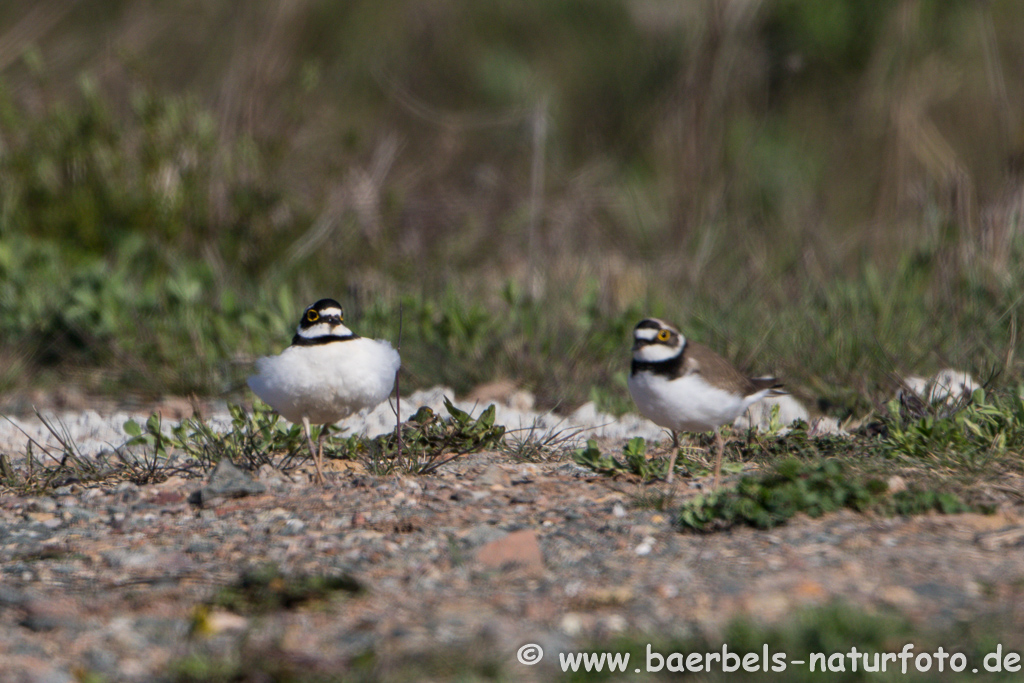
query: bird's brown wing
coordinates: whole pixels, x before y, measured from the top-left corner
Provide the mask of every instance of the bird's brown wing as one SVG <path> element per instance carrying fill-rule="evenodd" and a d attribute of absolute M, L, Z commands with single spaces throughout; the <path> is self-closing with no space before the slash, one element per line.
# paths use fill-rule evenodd
<path fill-rule="evenodd" d="M 710 383 L 726 391 L 744 396 L 756 393 L 764 389 L 782 389 L 782 384 L 777 378 L 771 377 L 750 378 L 739 371 L 727 360 L 706 346 L 687 340 L 683 369 L 683 374 L 698 372 Z"/>

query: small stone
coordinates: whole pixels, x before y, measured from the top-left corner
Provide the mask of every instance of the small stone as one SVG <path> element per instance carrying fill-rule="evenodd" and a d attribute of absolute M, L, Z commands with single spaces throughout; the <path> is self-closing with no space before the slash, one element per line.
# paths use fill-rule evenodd
<path fill-rule="evenodd" d="M 0 584 L 0 606 L 9 607 L 16 607 L 21 605 L 29 599 L 22 591 Z"/>
<path fill-rule="evenodd" d="M 634 598 L 633 590 L 627 586 L 615 586 L 617 587 L 595 589 L 580 596 L 576 601 L 582 606 L 589 608 L 604 607 L 622 605 L 630 601 Z"/>
<path fill-rule="evenodd" d="M 122 503 L 132 503 L 138 500 L 141 494 L 138 486 L 130 482 L 122 482 L 115 487 L 113 493 L 115 498 Z"/>
<path fill-rule="evenodd" d="M 840 546 L 846 550 L 855 551 L 859 551 L 866 550 L 872 547 L 873 543 L 872 539 L 865 535 L 856 534 L 848 537 L 841 541 Z"/>
<path fill-rule="evenodd" d="M 28 520 L 43 523 L 48 522 L 55 519 L 57 515 L 52 512 L 46 511 L 45 512 L 29 511 L 24 514 L 24 517 Z"/>
<path fill-rule="evenodd" d="M 507 487 L 511 485 L 511 477 L 505 470 L 498 465 L 492 464 L 487 467 L 482 474 L 478 476 L 476 480 L 478 484 L 485 486 L 493 486 L 497 485 Z"/>
<path fill-rule="evenodd" d="M 1002 548 L 1019 546 L 1024 545 L 1024 527 L 1020 526 L 1015 526 L 995 531 L 978 533 L 975 537 L 975 542 L 985 550 L 996 550 Z"/>
<path fill-rule="evenodd" d="M 677 586 L 673 584 L 660 584 L 657 588 L 657 592 L 660 598 L 665 599 L 671 599 L 677 597 L 679 594 L 679 590 Z"/>
<path fill-rule="evenodd" d="M 749 429 L 753 427 L 759 431 L 766 432 L 771 430 L 773 424 L 782 427 L 786 427 L 797 421 L 809 421 L 809 414 L 805 407 L 789 394 L 785 394 L 777 396 L 768 396 L 756 402 L 745 412 L 734 420 L 734 426 L 742 430 Z"/>
<path fill-rule="evenodd" d="M 25 614 L 19 624 L 35 632 L 51 631 L 59 628 L 73 625 L 77 618 L 77 610 L 75 606 L 69 599 L 32 598 L 21 604 Z"/>
<path fill-rule="evenodd" d="M 604 630 L 610 633 L 620 633 L 625 630 L 628 624 L 627 623 L 626 618 L 619 614 L 612 614 L 604 618 L 601 624 Z"/>
<path fill-rule="evenodd" d="M 892 475 L 887 480 L 888 492 L 891 494 L 895 494 L 907 490 L 907 485 L 904 479 L 897 475 Z"/>
<path fill-rule="evenodd" d="M 76 683 L 77 679 L 67 672 L 56 668 L 51 668 L 34 672 L 29 679 L 30 683 Z"/>
<path fill-rule="evenodd" d="M 915 607 L 919 601 L 917 596 L 914 591 L 904 586 L 891 585 L 880 588 L 876 593 L 881 601 L 895 607 L 903 609 L 907 609 Z"/>
<path fill-rule="evenodd" d="M 154 505 L 162 506 L 165 505 L 171 505 L 183 502 L 186 500 L 185 494 L 179 491 L 172 491 L 164 490 L 156 493 L 148 502 Z"/>
<path fill-rule="evenodd" d="M 47 497 L 39 498 L 34 500 L 29 503 L 28 508 L 30 511 L 53 512 L 57 510 L 57 503 L 55 499 Z"/>
<path fill-rule="evenodd" d="M 329 458 L 323 464 L 323 470 L 330 472 L 350 472 L 356 474 L 363 474 L 367 473 L 366 467 L 361 461 L 336 458 Z"/>
<path fill-rule="evenodd" d="M 956 516 L 955 521 L 956 528 L 965 528 L 981 532 L 1005 531 L 1011 528 L 1021 528 L 1019 519 L 1014 515 L 1009 515 L 1002 512 L 996 512 L 995 514 L 963 513 Z"/>
<path fill-rule="evenodd" d="M 543 558 L 537 537 L 533 530 L 520 530 L 486 544 L 479 549 L 476 555 L 477 561 L 485 567 L 492 569 L 521 568 L 531 573 L 541 573 L 544 568 Z"/>
<path fill-rule="evenodd" d="M 559 627 L 562 632 L 571 637 L 579 636 L 583 629 L 583 620 L 580 614 L 570 612 L 564 615 L 560 622 Z"/>
<path fill-rule="evenodd" d="M 283 536 L 291 536 L 300 535 L 305 529 L 306 525 L 301 519 L 288 519 L 285 523 L 279 534 Z"/>
<path fill-rule="evenodd" d="M 791 604 L 789 599 L 785 594 L 778 592 L 771 592 L 767 593 L 758 593 L 747 597 L 743 602 L 744 608 L 752 617 L 765 622 L 773 622 L 788 614 L 791 610 Z"/>
<path fill-rule="evenodd" d="M 101 556 L 108 566 L 115 569 L 133 569 L 137 570 L 153 568 L 161 566 L 161 555 L 150 549 L 133 550 L 115 549 L 101 553 Z"/>
<path fill-rule="evenodd" d="M 190 543 L 185 549 L 185 553 L 196 554 L 208 554 L 214 552 L 219 547 L 217 543 L 207 540 L 197 540 Z"/>
<path fill-rule="evenodd" d="M 204 505 L 218 497 L 233 498 L 260 494 L 266 492 L 266 485 L 254 479 L 246 472 L 237 467 L 228 458 L 222 458 L 210 475 L 207 485 L 192 494 L 188 499 L 191 504 Z"/>
<path fill-rule="evenodd" d="M 480 546 L 502 538 L 508 535 L 506 531 L 498 527 L 488 524 L 480 524 L 469 529 L 463 533 L 459 534 L 465 541 L 474 546 Z"/>
<path fill-rule="evenodd" d="M 637 545 L 634 551 L 638 556 L 645 556 L 651 553 L 653 549 L 655 541 L 654 537 L 650 536 L 645 536 L 639 545 Z"/>
<path fill-rule="evenodd" d="M 228 631 L 243 631 L 249 626 L 249 620 L 239 615 L 227 611 L 215 610 L 206 615 L 204 622 L 204 627 L 209 634 L 213 635 Z"/>
<path fill-rule="evenodd" d="M 801 600 L 812 601 L 820 600 L 826 597 L 827 593 L 823 586 L 819 582 L 811 580 L 803 580 L 795 586 L 793 593 L 795 597 Z"/>

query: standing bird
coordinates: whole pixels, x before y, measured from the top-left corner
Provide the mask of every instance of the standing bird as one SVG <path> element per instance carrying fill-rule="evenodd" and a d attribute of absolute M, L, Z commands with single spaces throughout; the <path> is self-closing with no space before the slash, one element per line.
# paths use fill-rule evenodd
<path fill-rule="evenodd" d="M 343 309 L 334 299 L 322 299 L 306 308 L 290 346 L 280 354 L 258 359 L 255 366 L 257 374 L 249 377 L 248 384 L 255 394 L 293 423 L 302 422 L 316 469 L 318 482 L 323 484 L 322 461 L 323 439 L 326 427 L 364 408 L 374 407 L 386 399 L 393 389 L 400 364 L 399 354 L 389 342 L 359 337 L 343 324 Z M 314 450 L 310 427 L 310 422 L 325 425 L 319 436 L 319 450 Z"/>
<path fill-rule="evenodd" d="M 631 370 L 628 385 L 631 394 L 641 413 L 656 424 L 672 431 L 675 445 L 678 430 L 696 432 L 715 430 L 717 445 L 714 476 L 714 489 L 718 487 L 724 443 L 718 427 L 734 420 L 755 402 L 767 396 L 784 394 L 781 383 L 774 377 L 748 378 L 726 360 L 707 347 L 687 340 L 676 328 L 660 319 L 646 318 L 634 327 Z M 670 460 L 666 482 L 672 482 L 677 451 L 674 447 Z"/>

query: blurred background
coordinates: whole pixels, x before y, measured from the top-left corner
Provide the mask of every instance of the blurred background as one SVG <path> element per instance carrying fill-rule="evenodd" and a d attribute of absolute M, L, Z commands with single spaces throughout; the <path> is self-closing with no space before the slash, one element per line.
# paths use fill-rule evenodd
<path fill-rule="evenodd" d="M 990 384 L 1012 388 L 1024 379 L 1018 349 L 1024 243 L 1024 4 L 1010 0 L 587 0 L 346 0 L 77 0 L 0 3 L 0 391 L 11 406 L 16 397 L 72 389 L 84 395 L 148 401 L 168 394 L 239 399 L 253 357 L 286 347 L 303 307 L 321 296 L 338 298 L 357 333 L 401 341 L 407 389 L 444 383 L 461 393 L 479 383 L 507 377 L 536 394 L 539 407 L 570 409 L 590 399 L 615 413 L 632 408 L 625 386 L 632 326 L 644 315 L 664 316 L 753 373 L 777 372 L 812 409 L 842 418 L 874 409 L 891 396 L 898 376 L 955 366 Z"/>

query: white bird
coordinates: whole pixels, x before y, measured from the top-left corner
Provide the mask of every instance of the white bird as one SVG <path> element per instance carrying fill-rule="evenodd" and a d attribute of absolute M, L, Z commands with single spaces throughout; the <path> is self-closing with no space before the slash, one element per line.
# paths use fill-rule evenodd
<path fill-rule="evenodd" d="M 400 365 L 400 356 L 388 341 L 359 337 L 343 324 L 344 319 L 341 305 L 333 299 L 321 299 L 306 309 L 290 345 L 281 354 L 257 359 L 255 366 L 257 374 L 249 377 L 248 384 L 252 391 L 286 419 L 294 423 L 302 422 L 316 469 L 318 482 L 323 484 L 322 461 L 322 441 L 326 428 L 321 430 L 319 452 L 313 448 L 310 423 L 325 425 L 332 424 L 364 408 L 371 408 L 383 402 L 392 391 Z"/>
<path fill-rule="evenodd" d="M 718 447 L 715 464 L 714 487 L 718 487 L 724 444 L 718 427 L 734 420 L 755 402 L 766 396 L 784 394 L 781 383 L 774 377 L 749 378 L 712 350 L 698 343 L 689 341 L 673 326 L 661 319 L 649 318 L 641 321 L 634 327 L 631 370 L 628 385 L 631 394 L 641 413 L 656 424 L 672 431 L 674 443 L 677 431 L 701 432 L 714 430 Z M 670 460 L 666 482 L 672 482 L 677 451 L 674 447 Z"/>

